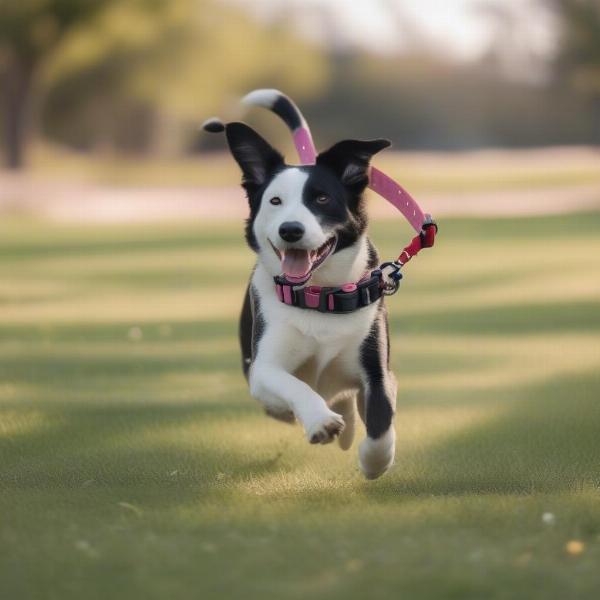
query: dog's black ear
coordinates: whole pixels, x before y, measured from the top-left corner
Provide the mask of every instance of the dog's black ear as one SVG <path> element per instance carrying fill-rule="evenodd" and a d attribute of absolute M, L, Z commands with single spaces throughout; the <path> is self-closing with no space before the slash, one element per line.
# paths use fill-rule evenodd
<path fill-rule="evenodd" d="M 276 150 L 254 130 L 246 124 L 239 122 L 232 122 L 225 126 L 226 137 L 232 155 L 241 168 L 243 175 L 242 182 L 245 188 L 258 187 L 264 184 L 274 170 L 283 165 L 284 160 L 282 155 Z"/>
<path fill-rule="evenodd" d="M 319 154 L 317 158 L 317 164 L 331 169 L 345 186 L 357 189 L 366 187 L 368 180 L 368 167 L 372 156 L 391 145 L 391 141 L 384 139 L 377 139 L 368 141 L 352 140 L 345 140 L 337 143 L 327 150 Z"/>

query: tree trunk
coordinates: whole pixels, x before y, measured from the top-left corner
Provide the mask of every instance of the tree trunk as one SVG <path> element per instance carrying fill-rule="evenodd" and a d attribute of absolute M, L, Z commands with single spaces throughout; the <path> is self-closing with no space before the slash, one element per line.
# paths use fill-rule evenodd
<path fill-rule="evenodd" d="M 591 103 L 592 131 L 592 144 L 596 145 L 600 145 L 600 95 L 595 95 L 592 99 Z"/>
<path fill-rule="evenodd" d="M 5 152 L 5 158 L 7 166 L 12 169 L 17 169 L 23 166 L 25 159 L 25 149 L 27 138 L 29 121 L 30 95 L 33 71 L 32 65 L 16 56 L 8 65 L 3 80 L 4 112 L 3 141 Z"/>

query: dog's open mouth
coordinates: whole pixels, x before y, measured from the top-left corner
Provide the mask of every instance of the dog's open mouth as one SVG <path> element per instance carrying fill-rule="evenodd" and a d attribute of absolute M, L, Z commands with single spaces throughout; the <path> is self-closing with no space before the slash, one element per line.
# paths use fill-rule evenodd
<path fill-rule="evenodd" d="M 273 249 L 276 254 L 281 261 L 281 269 L 285 279 L 291 283 L 303 283 L 310 277 L 311 273 L 325 261 L 334 249 L 337 241 L 337 236 L 334 235 L 318 248 L 314 250 L 307 250 L 298 248 L 278 249 L 270 242 Z"/>

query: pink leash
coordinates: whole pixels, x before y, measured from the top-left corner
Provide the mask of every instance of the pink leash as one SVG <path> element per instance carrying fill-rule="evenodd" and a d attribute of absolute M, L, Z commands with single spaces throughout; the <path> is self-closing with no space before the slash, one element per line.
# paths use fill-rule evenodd
<path fill-rule="evenodd" d="M 411 241 L 402 251 L 395 263 L 401 267 L 422 249 L 434 246 L 438 226 L 429 214 L 424 213 L 414 198 L 399 184 L 381 171 L 374 167 L 370 167 L 369 182 L 369 187 L 393 205 L 396 209 L 400 211 L 418 234 Z M 307 127 L 300 126 L 293 133 L 293 138 L 296 149 L 302 164 L 315 164 L 317 155 L 310 131 Z"/>

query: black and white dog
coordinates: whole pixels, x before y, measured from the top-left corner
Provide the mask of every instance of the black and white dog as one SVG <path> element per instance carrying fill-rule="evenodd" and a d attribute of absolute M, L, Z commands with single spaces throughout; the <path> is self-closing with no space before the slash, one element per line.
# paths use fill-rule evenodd
<path fill-rule="evenodd" d="M 282 155 L 250 127 L 238 121 L 222 125 L 212 122 L 204 127 L 211 132 L 225 129 L 229 149 L 242 171 L 242 185 L 247 195 L 250 211 L 246 226 L 246 240 L 258 257 L 244 301 L 240 325 L 240 338 L 244 373 L 248 379 L 251 395 L 261 402 L 270 416 L 289 422 L 300 421 L 311 444 L 326 444 L 337 438 L 341 449 L 349 449 L 354 437 L 356 409 L 366 426 L 366 436 L 359 447 L 359 464 L 364 475 L 371 480 L 380 476 L 394 463 L 395 433 L 393 422 L 397 394 L 396 380 L 389 368 L 389 337 L 383 296 L 369 284 L 369 274 L 380 265 L 376 250 L 366 235 L 367 219 L 363 194 L 368 183 L 370 158 L 391 144 L 382 138 L 370 141 L 344 140 L 318 155 L 314 166 L 288 166 Z M 283 117 L 293 130 L 304 119 L 292 102 L 276 91 L 266 91 L 261 101 Z M 345 310 L 345 291 L 364 300 L 352 303 L 351 309 Z M 311 291 L 314 302 L 307 301 Z"/>

